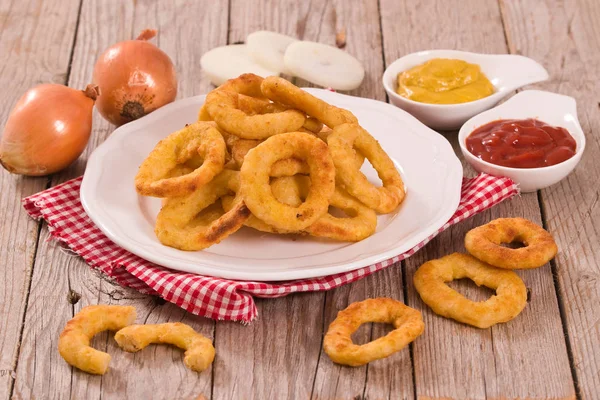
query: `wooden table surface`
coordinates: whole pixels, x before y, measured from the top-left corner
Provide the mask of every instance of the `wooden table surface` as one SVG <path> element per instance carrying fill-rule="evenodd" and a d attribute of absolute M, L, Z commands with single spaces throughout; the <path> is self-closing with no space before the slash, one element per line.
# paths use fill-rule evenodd
<path fill-rule="evenodd" d="M 524 194 L 444 232 L 410 259 L 350 285 L 324 293 L 300 294 L 273 300 L 257 300 L 260 319 L 248 326 L 196 317 L 160 300 L 114 285 L 50 239 L 47 226 L 30 219 L 21 208 L 21 198 L 83 174 L 88 156 L 114 129 L 95 112 L 92 138 L 83 156 L 67 170 L 47 178 L 25 178 L 0 172 L 0 399 L 187 399 L 204 398 L 309 399 L 451 398 L 456 399 L 600 399 L 600 266 L 599 237 L 600 117 L 600 0 L 367 0 L 257 1 L 243 0 L 165 1 L 69 0 L 0 0 L 0 46 L 2 57 L 0 80 L 0 121 L 4 123 L 14 103 L 30 86 L 51 81 L 82 89 L 90 80 L 93 66 L 99 54 L 114 42 L 135 37 L 143 27 L 158 28 L 157 44 L 173 58 L 179 74 L 179 99 L 207 92 L 212 87 L 198 65 L 202 54 L 213 47 L 244 40 L 248 33 L 261 29 L 274 30 L 300 38 L 334 44 L 336 31 L 347 29 L 347 51 L 357 57 L 366 68 L 366 80 L 352 95 L 387 101 L 380 80 L 385 67 L 400 56 L 418 50 L 445 48 L 488 53 L 510 53 L 530 56 L 548 68 L 550 80 L 535 87 L 576 97 L 580 121 L 589 142 L 580 165 L 567 179 L 538 193 Z M 482 331 L 435 315 L 421 302 L 412 284 L 413 271 L 425 261 L 462 249 L 465 231 L 500 216 L 522 216 L 544 225 L 556 238 L 560 252 L 550 264 L 536 270 L 518 271 L 532 294 L 525 310 L 515 320 Z M 85 305 L 102 303 L 136 306 L 141 322 L 183 321 L 214 340 L 217 355 L 211 369 L 195 374 L 183 366 L 181 350 L 167 346 L 154 346 L 134 355 L 119 351 L 110 333 L 96 336 L 93 345 L 112 354 L 111 370 L 104 376 L 92 376 L 69 367 L 57 353 L 57 338 L 65 323 Z M 394 297 L 423 312 L 426 332 L 407 349 L 358 369 L 336 365 L 322 351 L 322 335 L 338 311 L 350 303 L 376 296 Z M 377 324 L 362 326 L 353 338 L 360 343 L 385 334 L 390 328 Z M 454 286 L 471 298 L 484 299 L 490 293 L 462 281 Z M 457 148 L 456 131 L 443 134 Z"/>

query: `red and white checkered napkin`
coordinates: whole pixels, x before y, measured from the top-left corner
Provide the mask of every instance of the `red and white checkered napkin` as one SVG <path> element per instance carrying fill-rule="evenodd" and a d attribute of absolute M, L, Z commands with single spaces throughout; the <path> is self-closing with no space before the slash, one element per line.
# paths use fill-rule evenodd
<path fill-rule="evenodd" d="M 411 256 L 440 232 L 452 225 L 484 210 L 518 193 L 518 189 L 513 180 L 482 174 L 475 178 L 463 179 L 460 204 L 451 219 L 435 233 L 409 251 L 382 262 L 353 271 L 323 277 L 282 282 L 268 282 L 236 281 L 175 271 L 149 262 L 121 248 L 107 238 L 86 214 L 80 202 L 79 191 L 82 178 L 78 178 L 23 199 L 23 206 L 33 219 L 45 219 L 53 236 L 83 258 L 91 266 L 114 278 L 121 284 L 135 289 L 143 293 L 157 295 L 192 313 L 215 319 L 250 322 L 258 315 L 253 296 L 271 298 L 284 296 L 295 292 L 318 291 L 328 290 L 360 279 Z"/>

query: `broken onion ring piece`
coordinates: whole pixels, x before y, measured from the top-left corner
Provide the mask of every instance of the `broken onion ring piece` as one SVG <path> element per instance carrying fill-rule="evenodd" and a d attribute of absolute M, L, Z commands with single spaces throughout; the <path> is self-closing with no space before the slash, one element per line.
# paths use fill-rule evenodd
<path fill-rule="evenodd" d="M 60 354 L 68 364 L 88 373 L 102 375 L 107 371 L 111 356 L 104 352 L 99 351 L 90 347 L 91 338 L 97 334 L 106 330 L 117 331 L 133 323 L 136 317 L 135 307 L 129 306 L 105 305 L 92 305 L 83 308 L 67 323 L 59 338 L 58 349 Z"/>
<path fill-rule="evenodd" d="M 211 340 L 205 337 L 186 324 L 177 322 L 172 323 L 137 325 L 132 325 L 118 331 L 115 335 L 115 339 L 120 347 L 127 352 L 136 352 L 141 350 L 153 343 L 162 343 L 171 344 L 185 350 L 184 359 L 184 364 L 192 370 L 199 372 L 203 371 L 209 367 L 213 361 L 215 356 L 215 350 Z"/>

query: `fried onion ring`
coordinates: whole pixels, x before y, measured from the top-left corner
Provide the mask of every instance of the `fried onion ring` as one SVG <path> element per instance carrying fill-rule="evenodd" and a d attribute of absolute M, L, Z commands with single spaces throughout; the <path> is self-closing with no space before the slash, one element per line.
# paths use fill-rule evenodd
<path fill-rule="evenodd" d="M 475 257 L 495 267 L 507 269 L 528 269 L 541 267 L 554 258 L 558 250 L 557 246 L 551 234 L 538 225 L 524 218 L 499 218 L 469 231 L 465 237 L 465 246 L 468 252 Z M 515 241 L 523 243 L 525 247 L 513 249 L 501 246 L 501 243 L 510 243 Z"/>
<path fill-rule="evenodd" d="M 316 222 L 305 228 L 304 232 L 316 237 L 323 237 L 343 241 L 360 241 L 370 236 L 375 232 L 377 224 L 377 216 L 374 210 L 369 208 L 350 195 L 343 189 L 337 186 L 330 200 L 330 206 L 343 211 L 348 217 L 336 217 L 329 212 L 320 217 Z M 302 201 L 305 197 L 310 186 L 310 178 L 306 176 L 295 176 L 278 178 L 271 183 L 272 191 L 276 198 L 288 204 Z"/>
<path fill-rule="evenodd" d="M 335 320 L 331 323 L 323 341 L 323 348 L 333 362 L 350 366 L 360 366 L 375 360 L 387 357 L 394 353 L 399 351 L 422 334 L 424 327 L 421 313 L 396 300 L 388 298 L 375 298 L 353 303 L 343 310 L 339 312 Z M 361 325 L 369 322 L 380 322 L 392 324 L 395 328 L 385 336 L 363 345 L 357 345 L 352 342 L 351 336 Z"/>
<path fill-rule="evenodd" d="M 493 267 L 467 254 L 454 253 L 439 259 L 426 262 L 414 274 L 414 285 L 421 298 L 436 314 L 483 329 L 499 323 L 509 321 L 516 317 L 524 308 L 527 302 L 527 290 L 521 278 L 514 272 Z M 453 280 L 468 278 L 479 286 L 483 285 L 496 291 L 496 295 L 483 302 L 475 302 L 468 299 L 450 287 L 446 283 Z"/>
<path fill-rule="evenodd" d="M 357 124 L 344 124 L 334 128 L 332 133 L 326 138 L 337 171 L 336 178 L 348 192 L 369 207 L 382 214 L 393 212 L 403 200 L 405 196 L 404 185 L 400 175 L 393 162 L 381 147 L 377 140 L 372 137 L 369 133 Z M 364 174 L 358 169 L 353 161 L 355 146 L 370 161 L 382 182 L 382 187 L 375 186 L 369 182 Z"/>
<path fill-rule="evenodd" d="M 149 155 L 142 163 L 135 178 L 135 186 L 138 193 L 142 195 L 158 197 L 170 197 L 187 195 L 211 181 L 224 168 L 226 149 L 222 135 L 216 128 L 214 123 L 208 122 L 197 122 L 187 126 L 183 129 L 172 134 L 158 143 Z M 170 171 L 174 169 L 178 164 L 182 164 L 198 155 L 202 157 L 203 163 L 191 173 L 171 178 L 167 177 Z"/>
<path fill-rule="evenodd" d="M 191 327 L 185 324 L 178 322 L 172 323 L 137 325 L 132 325 L 118 331 L 115 335 L 115 339 L 120 348 L 128 352 L 136 352 L 141 350 L 153 343 L 163 343 L 175 345 L 181 349 L 185 350 L 184 359 L 184 363 L 189 369 L 200 372 L 208 368 L 214 360 L 215 354 L 215 350 L 211 340 L 197 332 Z"/>
<path fill-rule="evenodd" d="M 225 170 L 212 181 L 200 189 L 187 196 L 168 198 L 158 214 L 155 227 L 156 236 L 162 244 L 182 250 L 192 251 L 204 249 L 219 242 L 239 229 L 250 216 L 250 212 L 240 197 L 235 199 L 234 204 L 230 210 L 217 219 L 207 225 L 195 220 L 202 211 L 217 201 L 220 197 L 234 192 L 231 188 L 231 181 L 236 179 L 237 171 Z"/>
<path fill-rule="evenodd" d="M 298 132 L 290 132 L 271 137 L 250 151 L 246 156 L 240 172 L 240 178 L 241 182 L 240 193 L 249 209 L 255 216 L 278 229 L 291 230 L 301 230 L 312 224 L 327 211 L 330 199 L 335 189 L 335 169 L 326 144 L 317 138 L 309 134 Z M 304 161 L 308 164 L 311 178 L 311 185 L 305 202 L 296 208 L 278 201 L 273 195 L 270 184 L 270 174 L 273 164 L 277 161 L 291 158 L 296 158 Z"/>
<path fill-rule="evenodd" d="M 92 305 L 83 308 L 67 323 L 59 338 L 58 345 L 59 353 L 67 363 L 85 372 L 102 375 L 107 371 L 111 356 L 106 353 L 90 347 L 91 338 L 97 334 L 106 330 L 117 331 L 133 323 L 136 317 L 135 307 L 129 306 L 105 305 Z"/>
<path fill-rule="evenodd" d="M 274 101 L 289 107 L 300 110 L 309 116 L 315 118 L 319 121 L 332 128 L 339 125 L 347 123 L 358 123 L 357 119 L 350 111 L 333 106 L 303 90 L 282 78 L 271 76 L 264 79 L 261 85 L 262 92 L 265 96 Z"/>
<path fill-rule="evenodd" d="M 244 74 L 237 78 L 230 80 L 207 95 L 205 104 L 207 112 L 222 129 L 244 139 L 265 139 L 274 135 L 286 132 L 296 131 L 304 125 L 307 116 L 297 110 L 289 109 L 280 112 L 252 115 L 246 114 L 239 106 L 239 94 L 255 97 L 262 96 L 260 88 L 263 79 L 253 74 Z"/>

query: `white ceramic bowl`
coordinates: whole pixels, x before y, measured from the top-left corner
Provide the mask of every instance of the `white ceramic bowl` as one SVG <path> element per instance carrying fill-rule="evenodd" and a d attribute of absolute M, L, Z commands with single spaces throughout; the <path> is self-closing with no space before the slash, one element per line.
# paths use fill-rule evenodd
<path fill-rule="evenodd" d="M 483 172 L 497 176 L 506 176 L 512 179 L 519 185 L 522 192 L 532 192 L 552 185 L 563 179 L 573 170 L 580 160 L 584 151 L 586 142 L 585 136 L 578 120 L 575 99 L 571 97 L 549 92 L 536 90 L 527 90 L 517 94 L 502 104 L 470 119 L 463 125 L 459 132 L 459 142 L 461 150 L 465 158 L 477 172 Z M 492 121 L 502 119 L 525 119 L 534 118 L 554 126 L 566 128 L 576 141 L 576 154 L 571 158 L 553 166 L 538 168 L 513 168 L 500 166 L 484 161 L 470 153 L 466 147 L 466 138 L 477 128 Z"/>
<path fill-rule="evenodd" d="M 383 84 L 391 103 L 407 111 L 429 127 L 440 130 L 449 130 L 458 129 L 468 119 L 494 106 L 511 92 L 525 85 L 547 80 L 549 76 L 545 68 L 535 61 L 527 57 L 516 55 L 502 55 L 482 54 L 451 50 L 430 50 L 407 55 L 393 62 L 385 71 L 383 75 Z M 495 87 L 496 92 L 490 96 L 472 102 L 456 104 L 430 104 L 413 101 L 398 95 L 395 90 L 397 86 L 397 77 L 399 73 L 421 64 L 433 58 L 446 58 L 459 59 L 479 65 L 482 71 Z"/>

